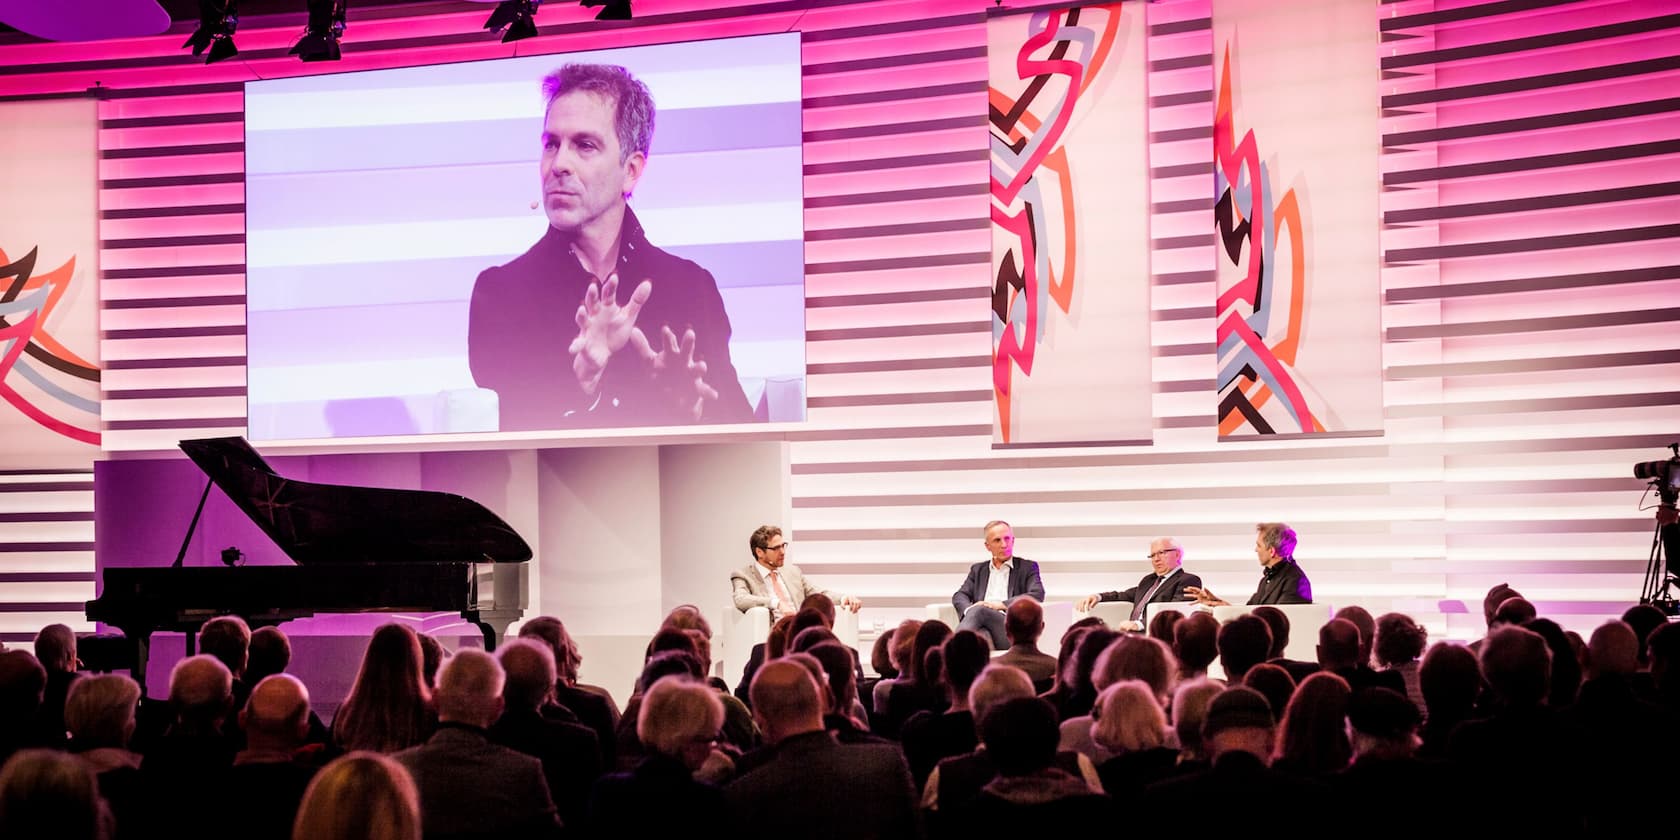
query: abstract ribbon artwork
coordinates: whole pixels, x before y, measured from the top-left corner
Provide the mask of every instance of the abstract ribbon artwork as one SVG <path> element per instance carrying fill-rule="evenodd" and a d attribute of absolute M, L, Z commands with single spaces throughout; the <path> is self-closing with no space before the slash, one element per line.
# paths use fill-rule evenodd
<path fill-rule="evenodd" d="M 993 228 L 993 280 L 991 294 L 995 444 L 1097 442 L 1148 437 L 1148 396 L 1142 400 L 1141 423 L 1133 387 L 1148 388 L 1147 204 L 1142 83 L 1141 16 L 1116 4 L 998 17 L 988 23 L 991 217 Z"/>
<path fill-rule="evenodd" d="M 1227 45 L 1221 66 L 1214 126 L 1216 202 L 1215 215 L 1221 259 L 1243 272 L 1235 284 L 1221 284 L 1217 301 L 1219 428 L 1220 436 L 1324 431 L 1294 367 L 1301 337 L 1305 286 L 1304 235 L 1300 206 L 1293 186 L 1277 197 L 1253 130 L 1248 130 L 1238 142 L 1232 103 L 1230 49 Z M 1279 234 L 1287 237 L 1287 255 L 1278 253 Z M 1288 278 L 1280 278 L 1280 263 Z M 1275 410 L 1265 410 L 1277 399 Z"/>
<path fill-rule="evenodd" d="M 74 281 L 76 260 L 73 256 L 51 271 L 35 274 L 38 250 L 33 248 L 14 262 L 0 249 L 0 341 L 0 399 L 39 426 L 68 439 L 95 445 L 100 444 L 100 409 L 98 401 L 76 392 L 98 387 L 100 369 L 64 345 L 53 333 L 56 310 Z"/>

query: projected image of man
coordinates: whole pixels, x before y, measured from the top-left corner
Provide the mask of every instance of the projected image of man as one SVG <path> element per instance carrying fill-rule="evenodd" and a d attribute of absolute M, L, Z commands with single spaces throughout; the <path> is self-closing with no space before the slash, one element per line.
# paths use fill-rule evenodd
<path fill-rule="evenodd" d="M 753 418 L 729 355 L 730 324 L 713 276 L 696 264 L 652 246 L 627 202 L 646 170 L 654 126 L 654 104 L 647 87 L 621 66 L 569 63 L 542 80 L 546 103 L 540 162 L 543 209 L 550 225 L 541 240 L 513 261 L 481 272 L 472 291 L 468 356 L 476 384 L 498 392 L 501 431 L 592 426 L 745 421 Z"/>

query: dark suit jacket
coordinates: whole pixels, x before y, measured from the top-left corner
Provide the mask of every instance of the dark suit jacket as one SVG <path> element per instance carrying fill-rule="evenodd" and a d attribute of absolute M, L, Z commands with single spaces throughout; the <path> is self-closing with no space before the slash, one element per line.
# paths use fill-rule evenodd
<path fill-rule="evenodd" d="M 1285 559 L 1265 569 L 1256 592 L 1248 601 L 1247 605 L 1309 604 L 1313 602 L 1310 583 L 1306 575 L 1292 559 Z"/>
<path fill-rule="evenodd" d="M 693 779 L 687 767 L 675 759 L 659 754 L 650 754 L 630 770 L 605 775 L 595 784 L 589 798 L 589 824 L 592 836 L 682 837 L 693 834 L 697 827 L 722 827 L 729 813 L 720 788 Z"/>
<path fill-rule="evenodd" d="M 598 739 L 594 731 L 585 725 L 551 719 L 534 710 L 509 708 L 488 732 L 494 742 L 540 759 L 552 799 L 564 824 L 569 826 L 582 824 L 590 789 L 602 772 Z"/>
<path fill-rule="evenodd" d="M 1003 653 L 992 660 L 993 664 L 1012 666 L 1023 670 L 1033 682 L 1036 693 L 1042 693 L 1050 689 L 1054 681 L 1058 665 L 1056 657 L 1043 653 L 1034 642 L 1018 642 Z"/>
<path fill-rule="evenodd" d="M 1161 587 L 1149 598 L 1148 603 L 1172 602 L 1190 600 L 1184 593 L 1185 587 L 1202 587 L 1202 581 L 1199 576 L 1183 571 L 1181 567 L 1176 569 Z M 1152 572 L 1143 577 L 1137 586 L 1124 591 L 1110 591 L 1101 593 L 1100 601 L 1130 601 L 1135 604 L 1155 586 L 1157 576 Z"/>
<path fill-rule="evenodd" d="M 652 367 L 628 344 L 610 358 L 600 385 L 599 402 L 586 396 L 572 371 L 572 355 L 567 349 L 577 334 L 574 318 L 593 278 L 569 251 L 570 238 L 552 228 L 527 251 L 505 265 L 486 269 L 477 278 L 471 296 L 468 343 L 470 369 L 478 386 L 498 392 L 501 431 L 635 424 L 692 423 L 694 418 L 683 416 L 675 401 L 665 399 Z M 634 213 L 626 208 L 621 235 L 617 299 L 625 304 L 642 280 L 652 280 L 652 291 L 636 321 L 655 350 L 666 346 L 661 329 L 668 325 L 679 338 L 691 327 L 696 333 L 695 359 L 707 363 L 706 382 L 720 393 L 719 400 L 706 402 L 700 423 L 751 421 L 753 417 L 729 354 L 731 327 L 714 279 L 704 268 L 650 245 Z"/>
<path fill-rule="evenodd" d="M 409 771 L 418 789 L 425 837 L 557 837 L 560 826 L 539 759 L 490 742 L 485 729 L 446 721 L 424 744 L 396 753 L 393 757 Z"/>
<path fill-rule="evenodd" d="M 720 833 L 736 838 L 786 838 L 792 836 L 814 840 L 854 840 L 858 838 L 912 838 L 918 836 L 918 815 L 908 767 L 900 750 L 892 744 L 840 744 L 826 730 L 789 737 L 776 745 L 774 759 L 737 778 L 724 789 L 732 815 L 732 825 Z"/>
<path fill-rule="evenodd" d="M 1013 565 L 1008 583 L 1007 598 L 1012 600 L 1023 595 L 1029 595 L 1042 602 L 1045 598 L 1045 592 L 1040 576 L 1038 564 L 1030 560 L 1018 556 L 1011 558 Z M 972 566 L 963 584 L 954 594 L 952 600 L 960 619 L 974 603 L 984 600 L 991 574 L 991 560 L 986 560 Z"/>

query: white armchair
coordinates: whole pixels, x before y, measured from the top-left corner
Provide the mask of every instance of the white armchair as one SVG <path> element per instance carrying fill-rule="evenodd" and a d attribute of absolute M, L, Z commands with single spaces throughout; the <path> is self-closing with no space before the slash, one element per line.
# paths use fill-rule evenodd
<path fill-rule="evenodd" d="M 1135 604 L 1131 601 L 1118 601 L 1116 602 L 1100 602 L 1093 606 L 1091 610 L 1085 612 L 1075 611 L 1072 616 L 1073 622 L 1093 616 L 1102 619 L 1110 628 L 1115 628 L 1122 622 L 1128 621 Z"/>

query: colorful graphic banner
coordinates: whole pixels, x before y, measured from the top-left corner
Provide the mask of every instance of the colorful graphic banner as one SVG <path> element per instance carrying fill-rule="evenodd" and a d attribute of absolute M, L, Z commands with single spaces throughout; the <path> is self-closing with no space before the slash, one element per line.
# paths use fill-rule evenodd
<path fill-rule="evenodd" d="M 1151 400 L 1148 191 L 1144 29 L 1141 6 L 1108 5 L 997 16 L 988 23 L 993 294 L 994 445 L 1147 442 L 1151 437 Z"/>
<path fill-rule="evenodd" d="M 14 130 L 0 132 L 0 181 L 9 200 L 0 203 L 0 457 L 25 456 L 32 461 L 58 454 L 85 454 L 99 447 L 100 422 L 96 276 L 98 163 L 96 105 L 91 99 L 0 103 L 0 122 Z"/>
<path fill-rule="evenodd" d="M 1213 2 L 1215 81 L 1214 136 L 1216 174 L 1218 398 L 1220 438 L 1381 431 L 1383 418 L 1379 258 L 1379 86 L 1374 4 L 1324 0 L 1282 4 L 1265 0 L 1217 0 Z"/>

